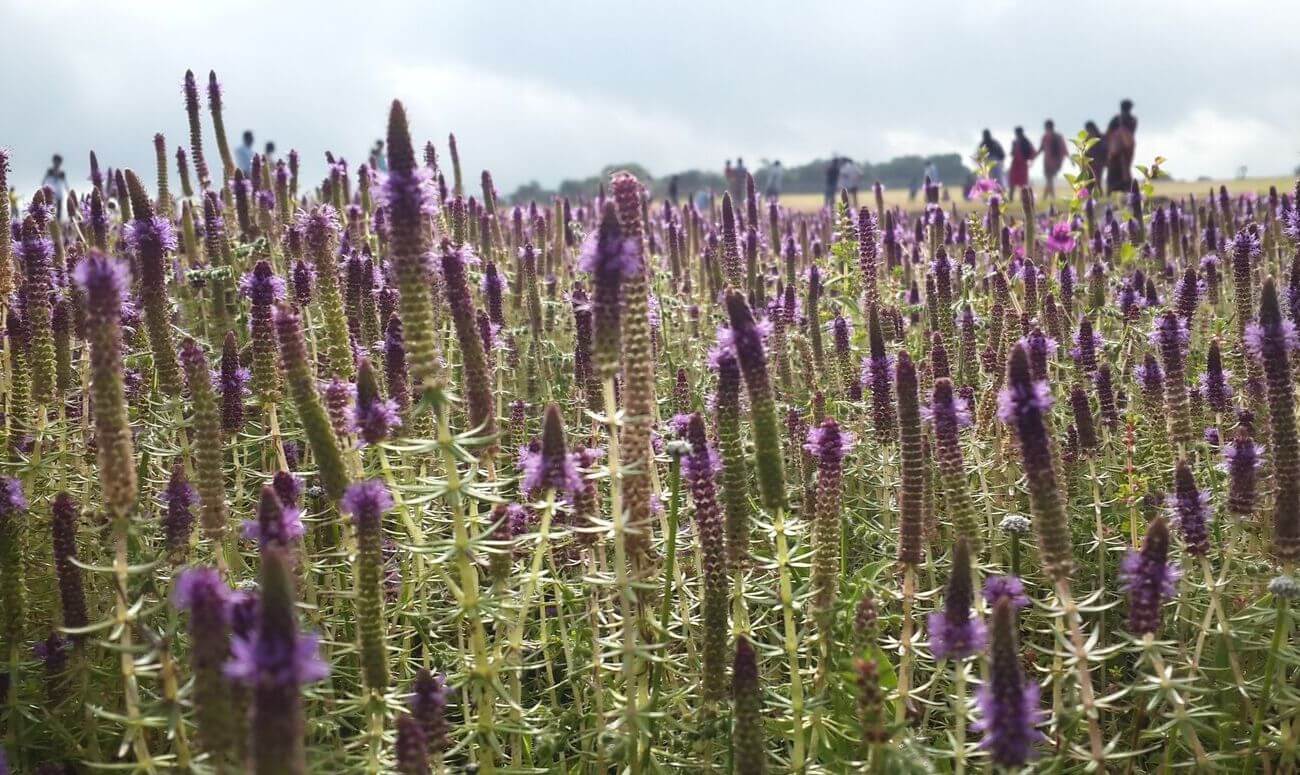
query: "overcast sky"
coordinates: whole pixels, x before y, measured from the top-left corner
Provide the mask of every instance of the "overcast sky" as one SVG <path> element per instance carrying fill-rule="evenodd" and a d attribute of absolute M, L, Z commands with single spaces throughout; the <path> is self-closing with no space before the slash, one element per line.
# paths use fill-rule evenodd
<path fill-rule="evenodd" d="M 244 128 L 302 154 L 310 180 L 320 175 L 326 148 L 357 164 L 383 130 L 389 100 L 405 101 L 417 141 L 433 138 L 445 152 L 447 131 L 456 132 L 468 177 L 489 167 L 503 192 L 532 179 L 547 185 L 593 173 L 607 163 L 638 161 L 656 175 L 689 167 L 721 167 L 724 158 L 743 155 L 751 168 L 763 157 L 798 163 L 834 152 L 874 161 L 906 153 L 971 152 L 982 127 L 991 126 L 1005 141 L 1016 123 L 1035 133 L 1046 116 L 1072 135 L 1087 118 L 1105 122 L 1124 96 L 1136 102 L 1139 162 L 1161 153 L 1175 177 L 1230 176 L 1244 164 L 1252 174 L 1287 174 L 1300 163 L 1300 85 L 1294 60 L 1300 3 L 1267 1 L 1019 2 L 1009 0 L 878 2 L 656 0 L 652 2 L 410 2 L 98 0 L 0 0 L 0 145 L 12 149 L 15 185 L 36 185 L 52 151 L 62 152 L 75 187 L 87 176 L 87 150 L 96 149 L 103 164 L 153 170 L 151 136 L 161 130 L 173 147 L 187 136 L 180 84 L 186 67 L 203 77 L 214 68 L 224 85 L 231 143 Z M 209 160 L 216 156 L 208 123 Z"/>

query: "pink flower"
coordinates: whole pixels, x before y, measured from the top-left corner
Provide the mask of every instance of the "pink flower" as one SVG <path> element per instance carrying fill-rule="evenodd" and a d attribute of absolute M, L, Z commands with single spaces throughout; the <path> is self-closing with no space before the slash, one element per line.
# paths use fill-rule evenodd
<path fill-rule="evenodd" d="M 1068 220 L 1054 224 L 1046 239 L 1046 244 L 1049 250 L 1060 253 L 1067 253 L 1073 250 L 1077 244 Z"/>

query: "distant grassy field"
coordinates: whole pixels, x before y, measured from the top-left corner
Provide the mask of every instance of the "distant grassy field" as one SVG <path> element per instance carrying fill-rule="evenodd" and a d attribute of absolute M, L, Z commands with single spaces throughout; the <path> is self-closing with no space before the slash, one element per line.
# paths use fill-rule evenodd
<path fill-rule="evenodd" d="M 1266 193 L 1270 186 L 1277 186 L 1280 192 L 1291 190 L 1296 181 L 1291 177 L 1260 177 L 1229 180 L 1197 181 L 1163 180 L 1156 183 L 1157 196 L 1168 197 L 1180 197 L 1192 194 L 1202 197 L 1224 185 L 1234 194 L 1246 192 Z M 814 211 L 822 206 L 823 198 L 820 194 L 788 194 L 781 197 L 782 204 L 798 211 Z M 907 191 L 886 189 L 885 200 L 887 206 L 899 206 L 905 209 L 919 209 L 922 205 L 922 199 L 919 195 L 915 201 L 909 201 Z M 958 210 L 964 212 L 975 205 L 965 200 L 959 186 L 950 185 L 946 188 L 949 199 L 945 200 L 945 207 L 951 201 L 957 201 Z M 870 187 L 859 192 L 859 205 L 871 205 L 874 201 Z M 1069 188 L 1063 181 L 1058 181 L 1058 191 Z M 1041 184 L 1036 187 L 1036 193 L 1042 194 Z M 1040 201 L 1040 206 L 1046 207 L 1046 203 Z"/>

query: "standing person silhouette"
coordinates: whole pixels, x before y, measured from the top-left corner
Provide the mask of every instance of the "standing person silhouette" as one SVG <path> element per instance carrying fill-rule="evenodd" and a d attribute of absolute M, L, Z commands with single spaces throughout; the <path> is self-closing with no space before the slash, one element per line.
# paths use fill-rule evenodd
<path fill-rule="evenodd" d="M 1053 120 L 1049 119 L 1044 122 L 1044 132 L 1037 152 L 1043 157 L 1043 170 L 1045 178 L 1044 198 L 1049 200 L 1055 197 L 1055 177 L 1059 174 L 1068 153 L 1065 138 L 1055 130 Z"/>
<path fill-rule="evenodd" d="M 1092 180 L 1092 186 L 1095 192 L 1101 192 L 1102 177 L 1107 167 L 1108 153 L 1108 145 L 1106 137 L 1103 135 L 1096 122 L 1090 120 L 1085 123 L 1085 131 L 1090 139 L 1096 140 L 1087 151 L 1087 156 L 1089 168 L 1089 174 Z"/>
<path fill-rule="evenodd" d="M 779 199 L 782 187 L 784 171 L 781 160 L 777 159 L 768 167 L 764 188 L 766 196 L 770 199 Z"/>
<path fill-rule="evenodd" d="M 1030 162 L 1036 157 L 1036 152 L 1032 143 L 1025 135 L 1022 127 L 1017 126 L 1014 131 L 1014 137 L 1012 143 L 1012 158 L 1009 175 L 1009 194 L 1014 196 L 1016 189 L 1027 187 L 1029 183 L 1029 170 Z"/>
<path fill-rule="evenodd" d="M 743 157 L 737 157 L 736 163 L 732 170 L 731 189 L 733 204 L 739 207 L 743 203 L 746 190 L 747 177 L 748 173 L 743 161 Z"/>
<path fill-rule="evenodd" d="M 858 206 L 858 196 L 863 178 L 862 168 L 851 159 L 845 158 L 839 172 L 839 184 L 849 193 L 851 205 L 855 210 Z"/>
<path fill-rule="evenodd" d="M 829 207 L 833 204 L 838 189 L 840 173 L 841 159 L 834 152 L 826 168 L 825 176 L 824 206 Z"/>
<path fill-rule="evenodd" d="M 62 167 L 63 159 L 61 155 L 53 154 L 51 162 L 51 166 L 46 170 L 41 186 L 50 188 L 54 194 L 54 202 L 48 204 L 53 204 L 57 219 L 62 219 L 64 204 L 68 191 L 66 173 Z M 8 196 L 8 191 L 0 191 L 0 196 Z M 3 238 L 8 239 L 9 235 L 4 235 Z"/>
<path fill-rule="evenodd" d="M 254 136 L 251 130 L 245 130 L 242 136 L 242 144 L 236 148 L 234 153 L 237 166 L 241 170 L 247 175 L 251 174 L 252 161 L 255 154 L 254 145 Z"/>
<path fill-rule="evenodd" d="M 990 130 L 986 128 L 983 132 L 981 141 L 978 148 L 984 152 L 987 159 L 992 165 L 990 173 L 991 178 L 1001 184 L 1005 183 L 1003 176 L 1003 166 L 1006 156 L 1005 152 L 1001 144 L 993 138 Z"/>
<path fill-rule="evenodd" d="M 1120 112 L 1111 119 L 1107 129 L 1106 138 L 1108 154 L 1107 163 L 1107 191 L 1112 193 L 1117 191 L 1126 192 L 1131 187 L 1132 179 L 1131 167 L 1135 154 L 1135 135 L 1137 127 L 1137 119 L 1132 113 L 1133 101 L 1126 99 L 1120 103 Z"/>

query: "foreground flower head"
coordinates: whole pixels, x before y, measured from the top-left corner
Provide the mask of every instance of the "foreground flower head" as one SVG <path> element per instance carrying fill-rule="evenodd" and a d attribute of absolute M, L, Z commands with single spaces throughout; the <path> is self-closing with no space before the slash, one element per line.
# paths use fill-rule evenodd
<path fill-rule="evenodd" d="M 1181 576 L 1179 568 L 1168 561 L 1170 539 L 1167 522 L 1158 517 L 1149 524 L 1141 550 L 1130 550 L 1122 562 L 1120 572 L 1124 590 L 1129 596 L 1128 630 L 1136 635 L 1156 634 L 1160 627 L 1162 605 L 1176 594 L 1178 581 Z"/>

